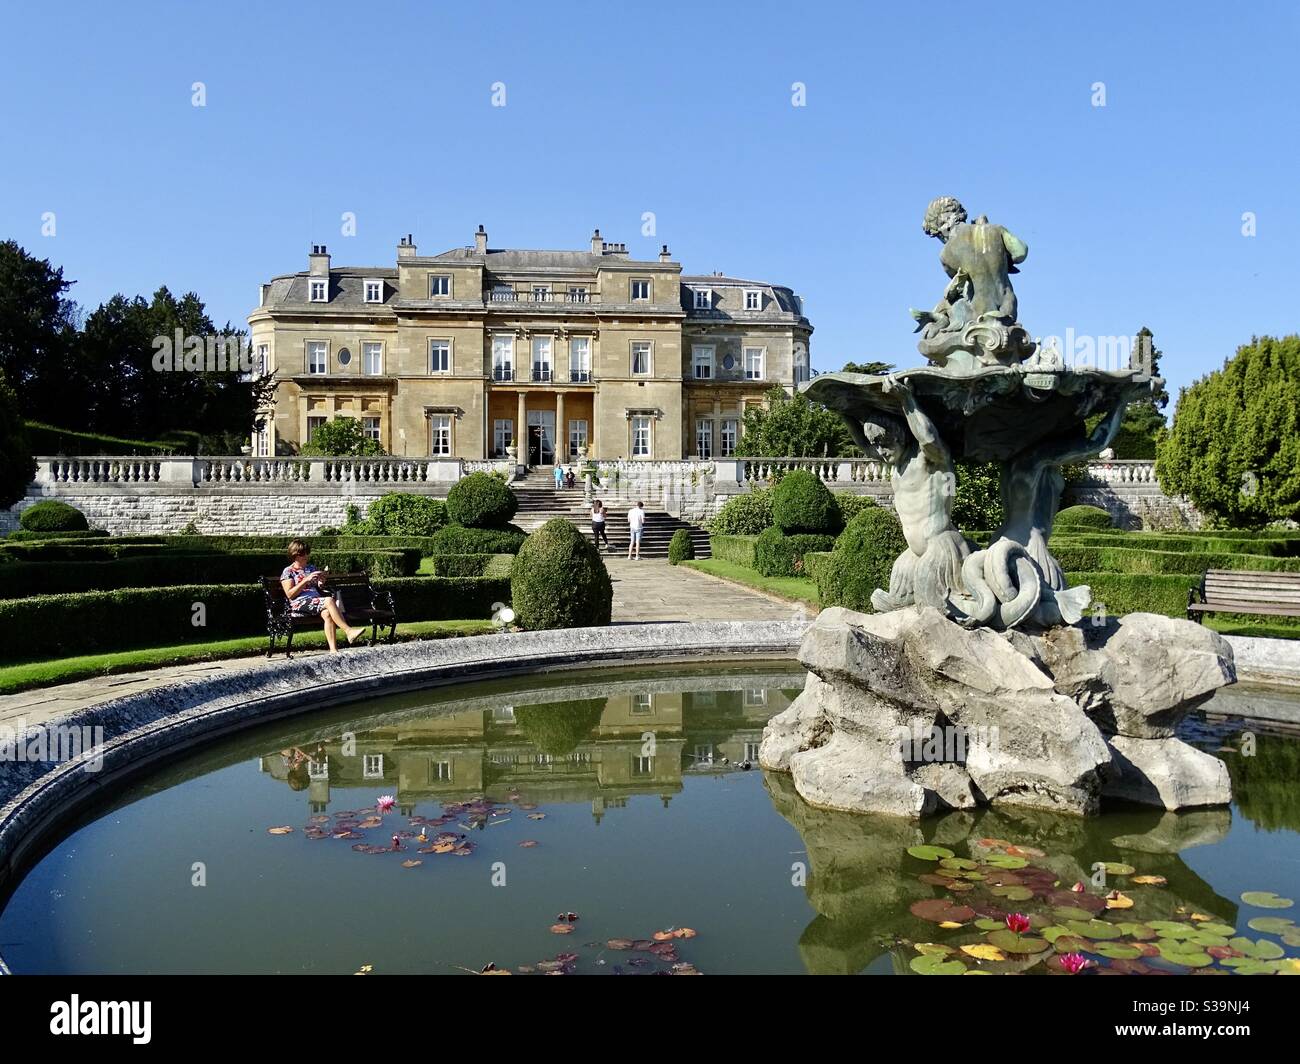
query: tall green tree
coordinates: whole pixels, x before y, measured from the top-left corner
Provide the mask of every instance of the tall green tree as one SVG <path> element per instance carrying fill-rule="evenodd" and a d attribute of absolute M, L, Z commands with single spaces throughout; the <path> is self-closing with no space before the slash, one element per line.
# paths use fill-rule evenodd
<path fill-rule="evenodd" d="M 0 367 L 15 395 L 25 418 L 48 421 L 76 391 L 76 373 L 71 361 L 75 345 L 77 306 L 66 296 L 73 282 L 65 280 L 61 269 L 28 253 L 13 240 L 0 242 Z"/>
<path fill-rule="evenodd" d="M 1300 335 L 1281 338 L 1254 338 L 1225 363 L 1223 369 L 1207 375 L 1181 391 L 1170 430 L 1158 444 L 1157 473 L 1162 489 L 1169 495 L 1185 495 L 1218 525 L 1252 528 L 1274 521 L 1300 518 Z"/>
<path fill-rule="evenodd" d="M 841 457 L 858 454 L 846 427 L 838 414 L 808 399 L 804 393 L 798 392 L 791 396 L 778 386 L 768 391 L 766 407 L 752 407 L 745 412 L 742 435 L 737 445 L 736 455 L 743 457 Z"/>
<path fill-rule="evenodd" d="M 1118 459 L 1152 459 L 1156 457 L 1158 441 L 1167 429 L 1165 417 L 1162 412 L 1170 401 L 1163 380 L 1159 379 L 1161 351 L 1155 346 L 1152 331 L 1143 325 L 1135 338 L 1131 365 L 1140 366 L 1158 381 L 1151 398 L 1128 405 L 1112 446 Z"/>
<path fill-rule="evenodd" d="M 8 508 L 23 498 L 27 487 L 35 476 L 36 466 L 26 434 L 16 394 L 6 381 L 4 373 L 0 371 L 0 507 Z"/>

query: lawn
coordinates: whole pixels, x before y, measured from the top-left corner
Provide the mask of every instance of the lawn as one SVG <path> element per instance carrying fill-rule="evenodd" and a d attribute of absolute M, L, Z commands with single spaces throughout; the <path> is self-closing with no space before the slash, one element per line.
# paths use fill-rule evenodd
<path fill-rule="evenodd" d="M 716 559 L 698 559 L 679 563 L 696 570 L 791 601 L 804 603 L 820 610 L 820 602 L 815 581 L 804 577 L 764 577 L 754 570 L 733 562 Z"/>
<path fill-rule="evenodd" d="M 17 664 L 0 667 L 0 695 L 94 677 L 166 666 L 264 655 L 267 642 L 265 635 L 235 639 L 115 652 Z M 475 619 L 422 621 L 403 623 L 398 629 L 398 641 L 477 635 L 493 632 L 492 621 Z M 294 639 L 294 650 L 323 648 L 326 644 L 322 632 L 299 632 Z"/>

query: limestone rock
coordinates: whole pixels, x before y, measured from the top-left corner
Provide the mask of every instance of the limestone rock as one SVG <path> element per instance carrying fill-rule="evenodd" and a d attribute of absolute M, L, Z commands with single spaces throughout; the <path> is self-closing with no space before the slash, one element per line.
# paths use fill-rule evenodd
<path fill-rule="evenodd" d="M 1231 799 L 1231 785 L 1226 765 L 1220 760 L 1176 738 L 1144 738 L 1116 735 L 1109 740 L 1114 756 L 1103 782 L 1103 795 L 1162 807 L 1172 810 L 1201 806 L 1226 805 Z"/>

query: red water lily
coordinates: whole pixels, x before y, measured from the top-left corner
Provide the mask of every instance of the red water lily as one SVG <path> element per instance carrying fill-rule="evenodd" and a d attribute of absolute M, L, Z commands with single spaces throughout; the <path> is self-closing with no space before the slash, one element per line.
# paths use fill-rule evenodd
<path fill-rule="evenodd" d="M 1021 934 L 1027 932 L 1031 926 L 1028 917 L 1021 913 L 1010 913 L 1005 918 L 1005 922 L 1008 929 L 1017 934 Z"/>
<path fill-rule="evenodd" d="M 1078 974 L 1088 968 L 1092 966 L 1092 962 L 1078 952 L 1063 954 L 1060 958 L 1060 963 L 1062 968 L 1072 975 Z"/>

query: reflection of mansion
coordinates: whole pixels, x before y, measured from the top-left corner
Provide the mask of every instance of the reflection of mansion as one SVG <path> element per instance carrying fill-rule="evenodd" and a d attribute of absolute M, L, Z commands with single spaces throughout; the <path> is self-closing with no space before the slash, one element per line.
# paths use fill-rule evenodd
<path fill-rule="evenodd" d="M 728 457 L 734 452 L 746 406 L 760 404 L 773 384 L 790 389 L 808 378 L 810 324 L 791 288 L 716 275 L 684 275 L 665 245 L 656 260 L 640 260 L 594 233 L 588 251 L 494 250 L 480 225 L 473 245 L 422 257 L 409 236 L 400 242 L 393 267 L 335 267 L 324 245 L 313 248 L 306 272 L 282 275 L 261 286 L 259 305 L 248 318 L 255 357 L 277 378 L 274 414 L 255 442 L 258 456 L 295 452 L 318 426 L 341 415 L 361 420 L 365 432 L 393 455 L 501 458 L 517 443 L 519 461 L 541 466 L 578 457 L 666 459 Z"/>
<path fill-rule="evenodd" d="M 407 815 L 421 802 L 459 801 L 482 795 L 505 803 L 512 792 L 536 804 L 588 802 L 598 823 L 607 809 L 621 807 L 634 795 L 658 795 L 665 805 L 682 787 L 683 775 L 733 771 L 745 760 L 756 764 L 763 728 L 770 716 L 786 707 L 790 699 L 781 691 L 761 688 L 733 691 L 616 693 L 607 699 L 596 728 L 568 754 L 543 754 L 521 733 L 511 705 L 419 717 L 397 725 L 357 733 L 346 757 L 338 740 L 326 741 L 324 758 L 309 763 L 308 797 L 314 811 L 324 811 L 333 788 L 371 787 L 396 795 L 400 810 Z M 261 759 L 262 772 L 284 779 L 283 757 L 272 753 Z M 647 732 L 655 737 L 648 747 Z"/>

